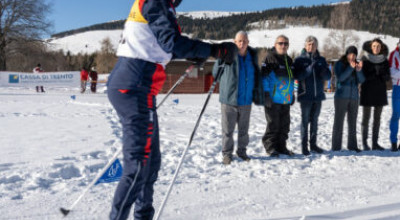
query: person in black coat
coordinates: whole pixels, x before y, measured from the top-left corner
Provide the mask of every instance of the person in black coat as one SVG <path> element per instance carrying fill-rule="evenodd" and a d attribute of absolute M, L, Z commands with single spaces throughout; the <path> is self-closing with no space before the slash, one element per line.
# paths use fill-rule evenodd
<path fill-rule="evenodd" d="M 366 78 L 365 82 L 361 85 L 360 104 L 363 108 L 362 131 L 362 142 L 364 150 L 371 150 L 367 143 L 369 121 L 372 107 L 374 107 L 374 113 L 372 141 L 372 150 L 385 150 L 378 143 L 381 114 L 383 107 L 388 104 L 387 97 L 387 89 L 386 84 L 390 79 L 390 66 L 387 58 L 388 54 L 388 47 L 379 39 L 374 39 L 375 40 L 364 42 L 363 49 L 367 54 L 362 58 L 363 64 L 362 70 Z"/>
<path fill-rule="evenodd" d="M 91 87 L 90 87 L 92 92 L 95 93 L 96 93 L 96 88 L 97 84 L 98 74 L 95 68 L 96 67 L 92 67 L 90 73 L 89 71 L 89 76 L 91 79 Z"/>

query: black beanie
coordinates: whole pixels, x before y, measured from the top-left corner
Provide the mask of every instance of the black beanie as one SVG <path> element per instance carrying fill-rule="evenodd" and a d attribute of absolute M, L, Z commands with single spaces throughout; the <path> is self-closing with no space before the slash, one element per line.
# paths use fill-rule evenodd
<path fill-rule="evenodd" d="M 351 46 L 347 48 L 346 51 L 346 55 L 350 54 L 351 53 L 355 54 L 357 56 L 358 55 L 358 51 L 356 47 L 355 46 Z"/>

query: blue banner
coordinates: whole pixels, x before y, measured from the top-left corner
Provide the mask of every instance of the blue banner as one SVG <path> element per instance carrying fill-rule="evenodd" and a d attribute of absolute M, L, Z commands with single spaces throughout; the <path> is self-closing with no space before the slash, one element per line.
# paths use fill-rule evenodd
<path fill-rule="evenodd" d="M 96 185 L 102 183 L 108 183 L 112 182 L 119 181 L 122 175 L 122 166 L 118 158 L 114 162 L 101 177 L 95 184 Z"/>
<path fill-rule="evenodd" d="M 74 71 L 76 72 L 54 72 L 32 73 L 6 72 L 0 72 L 0 86 L 11 87 L 22 87 L 42 85 L 45 86 L 62 86 L 75 87 L 79 87 L 80 83 L 80 72 Z"/>

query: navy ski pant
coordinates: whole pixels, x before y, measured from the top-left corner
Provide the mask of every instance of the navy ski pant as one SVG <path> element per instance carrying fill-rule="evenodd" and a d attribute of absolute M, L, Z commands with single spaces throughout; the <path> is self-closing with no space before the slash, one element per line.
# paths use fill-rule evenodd
<path fill-rule="evenodd" d="M 154 214 L 154 209 L 152 205 L 153 199 L 153 186 L 157 178 L 160 167 L 161 159 L 159 145 L 159 133 L 157 115 L 155 108 L 155 96 L 149 95 L 142 91 L 123 91 L 112 89 L 108 91 L 108 96 L 120 119 L 123 129 L 123 175 L 115 192 L 110 219 L 115 220 L 126 219 L 128 218 L 131 206 L 135 203 L 135 210 L 134 215 L 135 219 L 152 219 Z"/>
<path fill-rule="evenodd" d="M 156 96 L 161 89 L 166 78 L 164 68 L 160 65 L 141 60 L 129 58 L 120 57 L 109 78 L 108 83 L 108 98 L 119 116 L 123 132 L 123 174 L 115 192 L 112 208 L 110 215 L 110 220 L 124 220 L 128 218 L 132 205 L 135 204 L 134 217 L 137 220 L 143 220 L 152 219 L 154 214 L 153 202 L 154 184 L 157 179 L 161 162 L 161 158 L 159 146 L 159 135 L 158 122 L 156 110 Z"/>

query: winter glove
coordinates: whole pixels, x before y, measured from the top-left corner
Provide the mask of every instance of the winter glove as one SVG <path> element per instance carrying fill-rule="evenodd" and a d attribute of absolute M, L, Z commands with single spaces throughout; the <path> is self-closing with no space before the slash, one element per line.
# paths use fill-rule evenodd
<path fill-rule="evenodd" d="M 221 61 L 229 65 L 232 64 L 237 54 L 237 46 L 233 43 L 223 42 L 225 43 L 217 44 L 212 44 L 211 47 L 211 56 L 221 59 Z"/>
<path fill-rule="evenodd" d="M 279 64 L 275 63 L 262 63 L 261 71 L 263 75 L 267 75 L 274 70 L 275 70 L 279 68 Z"/>
<path fill-rule="evenodd" d="M 312 73 L 315 65 L 316 66 L 317 66 L 315 61 L 313 61 L 306 69 L 307 72 L 311 72 Z"/>
<path fill-rule="evenodd" d="M 269 92 L 264 92 L 265 101 L 264 106 L 268 108 L 271 108 L 273 103 L 272 98 L 270 96 Z"/>

